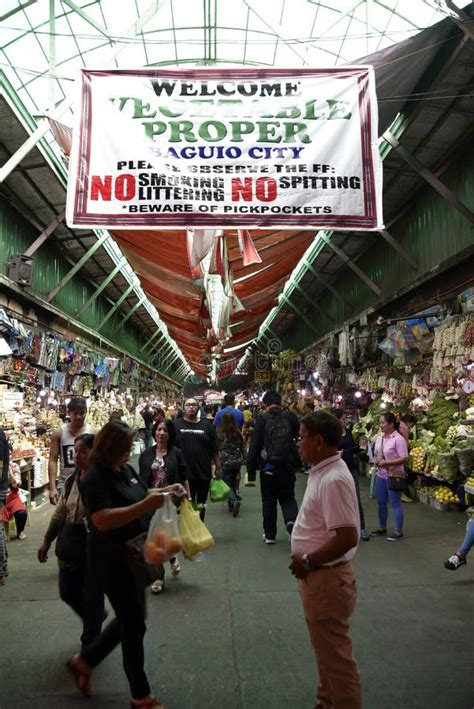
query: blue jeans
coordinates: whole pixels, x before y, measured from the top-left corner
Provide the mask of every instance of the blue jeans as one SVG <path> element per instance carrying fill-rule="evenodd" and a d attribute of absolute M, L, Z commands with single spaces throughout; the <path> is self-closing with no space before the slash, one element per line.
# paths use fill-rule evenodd
<path fill-rule="evenodd" d="M 466 526 L 466 533 L 462 544 L 459 550 L 463 555 L 467 555 L 474 544 L 474 519 L 470 519 Z"/>
<path fill-rule="evenodd" d="M 388 485 L 388 479 L 384 479 L 377 476 L 376 481 L 376 496 L 378 507 L 379 527 L 386 530 L 388 513 L 387 504 L 389 499 L 394 515 L 394 530 L 400 533 L 403 529 L 404 515 L 401 500 L 402 491 L 389 490 Z"/>
<path fill-rule="evenodd" d="M 235 501 L 241 498 L 236 493 L 236 492 L 240 478 L 240 471 L 241 467 L 240 463 L 227 463 L 222 466 L 222 478 L 226 484 L 230 487 L 231 493 L 228 499 L 228 505 L 229 509 L 233 509 Z"/>

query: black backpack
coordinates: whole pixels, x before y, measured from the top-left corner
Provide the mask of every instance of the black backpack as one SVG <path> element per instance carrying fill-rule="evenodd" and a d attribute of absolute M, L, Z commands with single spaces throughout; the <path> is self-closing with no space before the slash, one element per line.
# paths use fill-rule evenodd
<path fill-rule="evenodd" d="M 262 459 L 267 463 L 275 467 L 289 467 L 294 465 L 296 457 L 296 451 L 293 432 L 290 420 L 284 411 L 269 414 L 265 425 L 264 442 L 264 449 L 262 452 Z"/>

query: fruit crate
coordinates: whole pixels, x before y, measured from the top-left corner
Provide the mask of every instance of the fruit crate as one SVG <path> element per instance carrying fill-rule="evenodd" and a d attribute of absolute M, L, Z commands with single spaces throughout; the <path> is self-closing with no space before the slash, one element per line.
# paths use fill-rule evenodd
<path fill-rule="evenodd" d="M 419 491 L 417 491 L 417 498 L 421 503 L 426 504 L 430 504 L 430 496 L 426 493 Z"/>
<path fill-rule="evenodd" d="M 456 512 L 460 511 L 461 507 L 459 502 L 443 502 L 439 501 L 432 497 L 430 497 L 429 502 L 430 506 L 437 510 L 441 512 Z"/>

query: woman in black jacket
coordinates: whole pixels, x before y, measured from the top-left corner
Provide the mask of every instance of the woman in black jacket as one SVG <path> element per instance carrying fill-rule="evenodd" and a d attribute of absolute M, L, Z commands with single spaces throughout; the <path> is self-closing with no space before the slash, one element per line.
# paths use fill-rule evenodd
<path fill-rule="evenodd" d="M 139 476 L 149 489 L 166 487 L 178 483 L 185 487 L 188 497 L 190 497 L 189 485 L 187 480 L 188 474 L 188 468 L 182 451 L 174 445 L 176 435 L 173 423 L 168 419 L 155 425 L 152 433 L 157 444 L 144 450 L 139 459 Z M 179 574 L 181 569 L 178 559 L 174 557 L 170 559 L 172 577 L 176 578 Z M 162 593 L 164 586 L 164 580 L 159 579 L 151 585 L 151 591 L 155 594 Z"/>

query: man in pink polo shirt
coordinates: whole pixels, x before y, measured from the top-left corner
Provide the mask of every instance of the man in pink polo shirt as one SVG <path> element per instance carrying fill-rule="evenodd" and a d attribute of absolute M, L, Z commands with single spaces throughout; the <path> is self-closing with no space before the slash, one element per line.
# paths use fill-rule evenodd
<path fill-rule="evenodd" d="M 325 412 L 306 415 L 300 422 L 299 451 L 302 460 L 312 464 L 303 501 L 293 529 L 291 541 L 292 558 L 290 569 L 297 579 L 307 624 L 318 667 L 319 679 L 316 709 L 362 709 L 362 692 L 359 671 L 352 652 L 352 644 L 349 632 L 349 619 L 354 609 L 356 598 L 356 583 L 351 561 L 355 555 L 360 533 L 359 513 L 355 485 L 350 472 L 337 450 L 341 434 L 339 423 L 335 417 Z"/>

